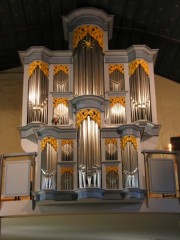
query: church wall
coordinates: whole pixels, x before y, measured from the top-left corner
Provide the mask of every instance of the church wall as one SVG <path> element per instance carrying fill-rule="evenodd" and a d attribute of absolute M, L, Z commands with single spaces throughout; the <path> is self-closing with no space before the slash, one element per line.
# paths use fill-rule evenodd
<path fill-rule="evenodd" d="M 155 75 L 155 84 L 156 94 L 157 108 L 157 112 L 158 124 L 161 124 L 160 134 L 158 144 L 158 149 L 165 149 L 167 150 L 168 145 L 170 142 L 170 138 L 175 136 L 180 135 L 180 84 L 177 83 L 169 80 L 160 76 Z"/>
<path fill-rule="evenodd" d="M 22 113 L 22 100 L 23 74 L 18 72 L 17 73 L 17 69 L 13 69 L 12 68 L 11 73 L 7 73 L 3 74 L 1 71 L 0 76 L 0 153 L 4 153 L 21 152 L 23 151 L 21 147 L 20 136 L 17 127 L 21 125 Z"/>

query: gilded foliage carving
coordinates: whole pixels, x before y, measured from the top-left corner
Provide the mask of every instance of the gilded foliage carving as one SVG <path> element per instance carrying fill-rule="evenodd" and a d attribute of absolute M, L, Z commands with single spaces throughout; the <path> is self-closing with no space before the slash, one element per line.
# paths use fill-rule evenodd
<path fill-rule="evenodd" d="M 64 73 L 68 75 L 69 73 L 69 66 L 67 65 L 54 65 L 54 75 L 56 75 L 59 71 L 63 71 Z"/>
<path fill-rule="evenodd" d="M 73 146 L 73 140 L 62 140 L 61 142 L 61 146 L 65 146 L 64 145 L 68 144 L 72 146 Z"/>
<path fill-rule="evenodd" d="M 51 145 L 57 153 L 57 139 L 56 139 L 52 137 L 46 137 L 42 139 L 41 142 L 41 151 L 43 151 L 47 144 L 47 143 L 51 144 Z"/>
<path fill-rule="evenodd" d="M 73 37 L 73 48 L 76 48 L 79 42 L 80 41 L 88 34 L 96 40 L 99 44 L 102 49 L 103 47 L 103 31 L 99 28 L 96 26 L 90 25 L 86 26 L 88 25 L 84 25 L 82 26 L 81 26 L 75 29 Z"/>
<path fill-rule="evenodd" d="M 125 147 L 127 143 L 127 142 L 131 142 L 136 150 L 137 150 L 137 139 L 133 136 L 123 136 L 125 137 L 121 138 L 121 148 L 123 151 Z"/>
<path fill-rule="evenodd" d="M 68 106 L 68 98 L 53 98 L 53 108 L 56 108 L 60 103 L 66 105 L 64 106 Z"/>
<path fill-rule="evenodd" d="M 117 145 L 117 139 L 113 138 L 111 139 L 105 139 L 105 145 L 112 144 Z"/>
<path fill-rule="evenodd" d="M 98 110 L 92 109 L 86 109 L 84 110 L 85 109 L 81 110 L 77 113 L 76 118 L 77 119 L 76 122 L 77 120 L 76 124 L 78 128 L 82 122 L 89 116 L 92 119 L 97 123 L 100 128 L 101 124 L 101 114 Z"/>
<path fill-rule="evenodd" d="M 113 107 L 116 103 L 120 103 L 124 108 L 125 106 L 125 97 L 110 97 L 110 107 Z"/>
<path fill-rule="evenodd" d="M 65 173 L 69 173 L 73 174 L 73 168 L 61 168 L 61 174 L 63 175 Z"/>
<path fill-rule="evenodd" d="M 29 66 L 29 77 L 31 77 L 34 71 L 38 66 L 45 75 L 47 78 L 49 75 L 49 68 L 48 64 L 42 61 L 36 61 L 32 62 Z"/>
<path fill-rule="evenodd" d="M 106 168 L 106 174 L 108 174 L 110 172 L 114 172 L 118 173 L 118 167 L 116 166 L 109 166 L 107 167 Z"/>
<path fill-rule="evenodd" d="M 141 59 L 137 59 L 135 60 L 130 63 L 129 64 L 129 75 L 131 76 L 135 71 L 140 64 L 144 70 L 149 77 L 149 68 L 148 64 L 145 60 Z"/>
<path fill-rule="evenodd" d="M 109 75 L 115 71 L 116 70 L 117 70 L 123 74 L 124 74 L 124 64 L 109 64 Z"/>

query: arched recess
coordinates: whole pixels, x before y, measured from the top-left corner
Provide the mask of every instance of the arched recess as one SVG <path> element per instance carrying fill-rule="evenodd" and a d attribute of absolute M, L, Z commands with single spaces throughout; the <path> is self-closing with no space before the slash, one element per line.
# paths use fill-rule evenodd
<path fill-rule="evenodd" d="M 92 109 L 83 109 L 78 112 L 76 116 L 77 121 L 76 122 L 78 130 L 78 156 L 79 178 L 79 188 L 86 187 L 90 187 L 92 186 L 97 187 L 101 187 L 101 161 L 100 134 L 101 114 L 98 110 Z"/>
<path fill-rule="evenodd" d="M 122 124 L 126 122 L 126 110 L 125 97 L 110 97 L 110 103 L 108 116 L 110 124 Z"/>
<path fill-rule="evenodd" d="M 68 98 L 53 98 L 53 116 L 52 123 L 54 123 L 56 125 L 67 125 L 69 122 L 69 113 Z"/>
<path fill-rule="evenodd" d="M 84 25 L 75 29 L 73 35 L 73 44 L 74 52 L 73 50 L 74 60 L 74 96 L 87 95 L 93 95 L 104 96 L 104 64 L 103 41 L 103 31 L 96 26 L 90 25 L 88 26 Z"/>
<path fill-rule="evenodd" d="M 58 156 L 57 151 L 57 139 L 56 139 L 52 137 L 46 137 L 41 140 L 41 189 L 56 189 L 57 168 L 57 160 Z"/>
<path fill-rule="evenodd" d="M 69 140 L 62 140 L 61 143 L 61 160 L 64 161 L 73 161 L 73 140 L 71 139 L 67 139 Z"/>
<path fill-rule="evenodd" d="M 109 67 L 109 77 L 110 91 L 116 92 L 125 90 L 124 73 L 124 65 L 122 64 L 110 64 Z"/>
<path fill-rule="evenodd" d="M 61 170 L 61 190 L 73 190 L 73 175 L 74 173 L 73 168 L 66 167 L 68 168 L 63 167 Z"/>
<path fill-rule="evenodd" d="M 107 167 L 106 168 L 106 189 L 119 189 L 119 180 L 118 167 L 114 166 L 109 166 Z"/>
<path fill-rule="evenodd" d="M 105 139 L 105 159 L 108 160 L 118 160 L 118 156 L 117 145 L 117 139 L 113 138 L 115 139 L 110 138 L 112 139 Z"/>
<path fill-rule="evenodd" d="M 138 120 L 145 120 L 152 121 L 151 102 L 150 89 L 150 85 L 149 70 L 148 63 L 144 60 L 140 59 L 134 61 L 129 64 L 130 86 L 131 109 L 131 118 L 132 122 L 134 122 Z"/>
<path fill-rule="evenodd" d="M 121 144 L 122 162 L 123 181 L 123 187 L 126 188 L 132 188 L 130 187 L 138 188 L 139 186 L 139 180 L 138 161 L 137 143 L 137 139 L 133 136 L 123 136 L 125 137 L 121 138 Z"/>
<path fill-rule="evenodd" d="M 47 123 L 48 121 L 48 90 L 49 82 L 48 78 L 49 72 L 49 68 L 47 63 L 40 61 L 35 61 L 30 64 L 29 69 L 28 89 L 28 93 L 27 114 L 27 123 L 34 122 L 38 122 Z"/>
<path fill-rule="evenodd" d="M 54 67 L 53 84 L 53 91 L 56 92 L 67 92 L 69 88 L 69 66 L 67 65 L 55 65 Z"/>

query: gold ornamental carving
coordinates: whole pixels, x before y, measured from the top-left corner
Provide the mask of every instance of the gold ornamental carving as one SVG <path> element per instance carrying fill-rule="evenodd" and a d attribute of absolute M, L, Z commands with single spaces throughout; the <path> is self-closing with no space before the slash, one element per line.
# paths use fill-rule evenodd
<path fill-rule="evenodd" d="M 29 77 L 31 77 L 36 68 L 39 67 L 46 77 L 50 76 L 49 75 L 49 68 L 48 64 L 42 61 L 36 61 L 32 62 L 29 66 Z"/>
<path fill-rule="evenodd" d="M 93 48 L 95 43 L 94 42 L 91 38 L 87 39 L 84 39 L 82 43 L 82 45 L 83 47 L 88 49 Z"/>
<path fill-rule="evenodd" d="M 137 139 L 133 136 L 126 136 L 122 138 L 121 141 L 121 148 L 123 151 L 125 147 L 127 143 L 127 142 L 131 142 L 136 150 L 137 150 Z"/>
<path fill-rule="evenodd" d="M 85 109 L 81 110 L 77 113 L 76 120 L 77 118 L 76 122 L 77 120 L 76 124 L 78 129 L 79 127 L 84 120 L 89 116 L 92 120 L 93 119 L 98 125 L 100 129 L 101 123 L 101 114 L 98 110 L 92 109 L 86 109 L 84 110 Z"/>
<path fill-rule="evenodd" d="M 56 75 L 59 71 L 63 71 L 64 73 L 68 75 L 69 73 L 69 66 L 67 65 L 54 65 L 54 75 Z"/>
<path fill-rule="evenodd" d="M 117 139 L 113 138 L 114 139 L 105 139 L 105 145 L 112 144 L 117 145 Z"/>
<path fill-rule="evenodd" d="M 51 145 L 57 153 L 57 139 L 56 139 L 52 137 L 46 137 L 42 139 L 41 142 L 41 150 L 42 152 L 45 148 L 47 144 L 47 143 L 51 144 Z"/>
<path fill-rule="evenodd" d="M 90 25 L 86 26 L 88 25 L 84 25 L 82 26 L 81 26 L 75 29 L 73 36 L 73 48 L 76 48 L 79 42 L 80 41 L 88 34 L 96 40 L 99 44 L 102 49 L 103 47 L 103 31 L 99 28 L 96 26 Z"/>
<path fill-rule="evenodd" d="M 73 174 L 73 168 L 61 168 L 61 175 L 65 174 L 63 173 L 68 173 Z"/>
<path fill-rule="evenodd" d="M 145 60 L 141 59 L 137 59 L 135 60 L 130 63 L 129 64 L 129 74 L 130 76 L 133 75 L 133 74 L 139 65 L 141 65 L 141 66 L 149 77 L 149 68 L 148 64 Z"/>
<path fill-rule="evenodd" d="M 62 139 L 61 144 L 62 147 L 67 144 L 73 146 L 73 140 L 63 140 Z"/>
<path fill-rule="evenodd" d="M 122 105 L 124 108 L 125 106 L 125 97 L 110 97 L 110 107 L 112 107 L 116 104 L 118 103 Z"/>
<path fill-rule="evenodd" d="M 55 108 L 60 104 L 64 104 L 62 105 L 68 106 L 68 98 L 53 98 L 53 108 Z"/>
<path fill-rule="evenodd" d="M 109 166 L 107 167 L 106 168 L 106 174 L 108 174 L 110 172 L 114 172 L 118 173 L 118 167 L 116 166 Z"/>
<path fill-rule="evenodd" d="M 115 71 L 116 70 L 117 70 L 123 74 L 124 74 L 124 64 L 109 64 L 109 75 Z"/>

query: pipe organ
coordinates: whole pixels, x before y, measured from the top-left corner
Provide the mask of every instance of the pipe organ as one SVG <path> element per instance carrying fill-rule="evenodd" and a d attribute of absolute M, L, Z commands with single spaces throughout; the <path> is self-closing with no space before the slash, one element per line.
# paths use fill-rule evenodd
<path fill-rule="evenodd" d="M 92 8 L 78 9 L 63 18 L 64 36 L 69 43 L 69 50 L 59 51 L 52 51 L 44 47 L 32 47 L 25 51 L 19 53 L 24 69 L 23 108 L 22 124 L 19 128 L 22 146 L 25 151 L 34 151 L 38 153 L 36 163 L 35 190 L 39 192 L 44 191 L 55 191 L 62 195 L 69 192 L 77 194 L 77 198 L 87 198 L 92 197 L 105 198 L 115 192 L 122 193 L 121 198 L 128 190 L 129 196 L 145 189 L 144 176 L 144 164 L 141 151 L 144 146 L 152 148 L 152 142 L 155 148 L 159 129 L 157 123 L 153 68 L 157 50 L 153 50 L 144 45 L 134 45 L 124 50 L 108 50 L 108 42 L 112 37 L 113 17 L 101 10 Z"/>

